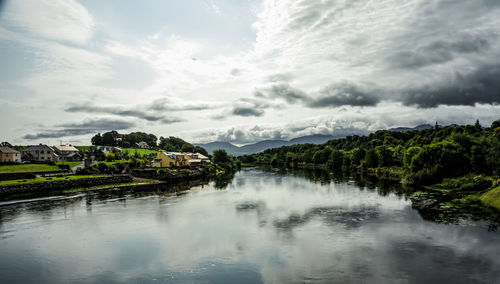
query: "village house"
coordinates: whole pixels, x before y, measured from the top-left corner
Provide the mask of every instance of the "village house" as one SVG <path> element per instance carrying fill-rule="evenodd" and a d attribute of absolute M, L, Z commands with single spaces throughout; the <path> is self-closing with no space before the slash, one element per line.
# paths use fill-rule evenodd
<path fill-rule="evenodd" d="M 152 167 L 170 168 L 174 166 L 179 167 L 188 166 L 197 167 L 205 163 L 210 163 L 209 158 L 199 153 L 190 153 L 168 152 L 158 152 L 156 159 L 152 163 Z"/>
<path fill-rule="evenodd" d="M 150 147 L 146 142 L 142 141 L 141 142 L 135 143 L 135 147 L 142 149 L 149 149 Z"/>
<path fill-rule="evenodd" d="M 122 151 L 122 149 L 118 147 L 110 146 L 96 146 L 96 149 L 99 150 L 103 151 L 106 155 L 107 154 L 110 152 L 117 153 L 117 152 L 121 153 Z"/>
<path fill-rule="evenodd" d="M 152 165 L 154 167 L 161 167 L 165 168 L 178 167 L 188 166 L 188 161 L 183 153 L 175 152 L 158 152 L 155 160 L 153 160 Z"/>
<path fill-rule="evenodd" d="M 61 145 L 59 146 L 54 146 L 52 147 L 55 151 L 58 157 L 58 161 L 60 162 L 69 161 L 81 161 L 82 157 L 79 150 L 73 146 L 71 145 Z"/>
<path fill-rule="evenodd" d="M 15 150 L 8 147 L 0 147 L 0 162 L 3 163 L 9 162 L 20 163 L 21 161 L 21 154 L 20 152 Z"/>
<path fill-rule="evenodd" d="M 26 148 L 21 151 L 23 160 L 36 161 L 51 162 L 49 161 L 56 162 L 57 162 L 59 158 L 54 149 L 53 148 L 46 145 L 40 144 L 41 145 L 30 146 Z"/>
<path fill-rule="evenodd" d="M 202 165 L 204 163 L 210 163 L 210 159 L 202 154 L 200 153 L 184 153 L 185 158 L 186 158 L 189 165 L 189 166 L 194 167 L 198 167 Z"/>

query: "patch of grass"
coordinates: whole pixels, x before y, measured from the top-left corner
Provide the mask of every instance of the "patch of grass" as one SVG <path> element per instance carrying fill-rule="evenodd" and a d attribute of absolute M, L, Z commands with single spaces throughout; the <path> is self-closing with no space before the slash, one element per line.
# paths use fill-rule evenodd
<path fill-rule="evenodd" d="M 155 150 L 146 149 L 128 148 L 122 148 L 123 154 L 126 150 L 130 156 L 136 155 L 134 154 L 137 153 L 141 156 L 146 155 L 155 154 L 158 152 Z"/>
<path fill-rule="evenodd" d="M 22 164 L 18 165 L 0 165 L 0 173 L 19 173 L 40 172 L 55 172 L 60 171 L 60 168 L 54 165 L 40 164 Z"/>
<path fill-rule="evenodd" d="M 497 187 L 483 194 L 480 198 L 481 202 L 486 205 L 490 207 L 496 208 L 496 209 L 500 210 L 500 186 Z"/>
<path fill-rule="evenodd" d="M 105 175 L 71 175 L 72 176 L 62 177 L 45 177 L 32 179 L 12 180 L 0 181 L 0 185 L 5 185 L 24 184 L 46 182 L 64 180 L 71 180 L 89 178 L 104 177 Z"/>
<path fill-rule="evenodd" d="M 127 163 L 131 161 L 127 160 L 121 159 L 123 160 L 107 161 L 101 161 L 97 163 L 103 163 L 107 165 L 108 166 L 109 166 L 119 163 Z"/>
<path fill-rule="evenodd" d="M 76 148 L 80 151 L 82 152 L 86 152 L 89 151 L 91 146 L 73 146 Z"/>
<path fill-rule="evenodd" d="M 456 178 L 445 178 L 441 183 L 425 187 L 432 190 L 439 190 L 443 191 L 456 190 L 467 192 L 477 192 L 485 190 L 491 187 L 495 179 L 481 175 L 475 175 L 471 174 L 469 175 Z"/>

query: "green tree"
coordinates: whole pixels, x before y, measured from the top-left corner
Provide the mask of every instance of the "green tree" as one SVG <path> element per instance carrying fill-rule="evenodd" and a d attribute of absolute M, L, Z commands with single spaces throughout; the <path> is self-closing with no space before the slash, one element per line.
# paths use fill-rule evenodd
<path fill-rule="evenodd" d="M 403 160 L 403 164 L 405 168 L 409 169 L 412 163 L 413 158 L 417 155 L 422 151 L 422 148 L 418 147 L 419 146 L 415 146 L 407 149 L 405 152 Z"/>
<path fill-rule="evenodd" d="M 370 148 L 367 152 L 366 150 L 365 159 L 364 157 L 365 166 L 370 168 L 379 166 L 378 165 L 378 157 L 377 152 L 374 148 Z"/>

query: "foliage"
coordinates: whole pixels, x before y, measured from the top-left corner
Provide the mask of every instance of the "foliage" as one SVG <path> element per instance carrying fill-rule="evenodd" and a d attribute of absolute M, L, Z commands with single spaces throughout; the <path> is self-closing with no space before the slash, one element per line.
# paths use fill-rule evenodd
<path fill-rule="evenodd" d="M 116 131 L 112 131 L 103 133 L 102 135 L 99 133 L 92 137 L 91 140 L 92 145 L 109 146 L 129 147 L 133 147 L 137 143 L 141 142 L 145 142 L 151 147 L 157 147 L 157 138 L 155 135 L 142 132 L 133 132 L 129 134 L 120 134 Z"/>
<path fill-rule="evenodd" d="M 19 173 L 38 172 L 47 172 L 60 171 L 60 168 L 54 165 L 42 164 L 21 164 L 17 165 L 0 165 L 0 173 Z"/>
<path fill-rule="evenodd" d="M 241 167 L 241 162 L 230 155 L 224 150 L 222 149 L 218 149 L 220 150 L 214 150 L 212 158 L 212 162 L 218 166 L 222 167 L 226 170 L 231 171 L 239 170 Z"/>
<path fill-rule="evenodd" d="M 497 187 L 483 194 L 480 198 L 481 202 L 482 202 L 486 205 L 497 209 L 500 210 L 500 186 Z"/>
<path fill-rule="evenodd" d="M 404 170 L 404 182 L 409 184 L 422 185 L 439 182 L 446 178 L 451 178 L 473 173 L 480 175 L 500 175 L 500 120 L 496 120 L 490 127 L 483 128 L 477 120 L 474 125 L 456 126 L 437 126 L 432 129 L 417 130 L 403 132 L 383 130 L 376 131 L 367 136 L 359 136 L 355 135 L 344 138 L 331 140 L 321 145 L 305 144 L 286 146 L 266 150 L 260 153 L 238 157 L 240 161 L 246 164 L 270 164 L 274 166 L 294 167 L 307 164 L 324 164 L 331 168 L 340 168 L 350 171 L 364 170 L 378 168 L 389 168 L 398 167 Z"/>

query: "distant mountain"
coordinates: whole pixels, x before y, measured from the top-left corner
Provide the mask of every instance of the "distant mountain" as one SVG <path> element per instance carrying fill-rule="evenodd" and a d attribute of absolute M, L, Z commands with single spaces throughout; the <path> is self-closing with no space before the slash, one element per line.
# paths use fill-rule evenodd
<path fill-rule="evenodd" d="M 391 131 L 403 132 L 417 130 L 430 129 L 434 128 L 434 126 L 429 124 L 423 124 L 412 128 L 408 127 L 402 127 L 392 128 L 388 130 Z"/>
<path fill-rule="evenodd" d="M 295 138 L 289 141 L 281 140 L 266 140 L 251 144 L 246 145 L 239 147 L 228 142 L 214 142 L 203 144 L 194 144 L 204 148 L 211 154 L 214 150 L 219 149 L 223 149 L 230 154 L 236 156 L 261 152 L 268 149 L 275 148 L 297 144 L 305 144 L 309 143 L 314 144 L 322 144 L 332 139 L 345 137 L 343 136 L 333 136 L 317 134 L 318 135 L 312 135 Z"/>

